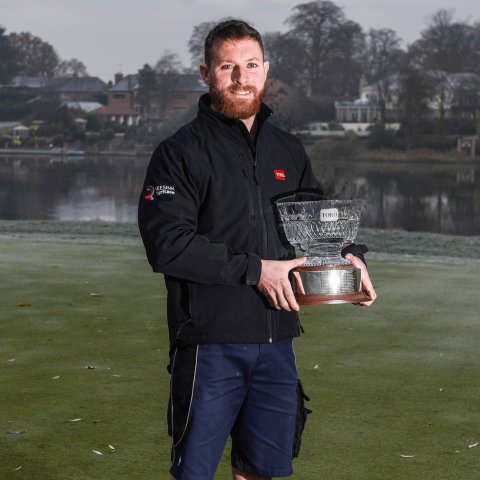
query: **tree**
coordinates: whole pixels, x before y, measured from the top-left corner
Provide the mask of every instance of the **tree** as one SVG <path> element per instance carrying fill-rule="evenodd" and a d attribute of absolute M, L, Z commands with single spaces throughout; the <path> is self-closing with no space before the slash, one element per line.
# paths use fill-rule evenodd
<path fill-rule="evenodd" d="M 8 38 L 5 34 L 5 29 L 0 26 L 0 84 L 4 85 L 9 83 L 15 76 L 18 72 L 19 68 L 14 59 L 15 59 L 16 52 L 9 42 Z"/>
<path fill-rule="evenodd" d="M 49 80 L 53 78 L 56 70 L 60 62 L 58 55 L 53 47 L 48 43 L 43 41 L 38 37 L 34 36 L 28 32 L 23 32 L 18 34 L 12 32 L 9 36 L 10 45 L 16 50 L 15 60 L 21 67 L 24 74 L 30 76 L 40 75 Z"/>
<path fill-rule="evenodd" d="M 411 148 L 417 127 L 421 119 L 425 117 L 429 111 L 428 103 L 431 96 L 431 84 L 423 72 L 416 67 L 413 60 L 408 53 L 402 62 L 399 86 L 398 104 L 401 108 L 403 113 L 402 126 L 402 130 L 404 131 L 407 150 Z"/>
<path fill-rule="evenodd" d="M 421 38 L 412 44 L 412 51 L 415 55 L 418 65 L 425 70 L 440 70 L 448 73 L 469 72 L 478 72 L 480 60 L 480 25 L 472 26 L 465 22 L 454 22 L 454 10 L 447 10 L 441 9 L 431 16 L 426 28 L 421 33 Z"/>
<path fill-rule="evenodd" d="M 391 76 L 399 70 L 404 51 L 400 49 L 401 40 L 393 30 L 389 29 L 370 29 L 367 39 L 365 66 L 365 71 L 368 81 L 377 85 L 377 101 L 381 108 L 381 119 L 384 124 L 386 120 L 386 112 L 387 104 L 392 101 L 391 94 Z"/>
<path fill-rule="evenodd" d="M 329 59 L 326 63 L 326 73 L 325 77 L 329 79 L 327 91 L 334 95 L 345 96 L 354 96 L 358 95 L 358 89 L 360 78 L 362 74 L 362 66 L 361 55 L 365 49 L 365 36 L 360 25 L 347 19 L 336 28 L 332 30 L 332 36 L 334 40 L 333 48 Z"/>
<path fill-rule="evenodd" d="M 204 54 L 204 43 L 206 38 L 208 34 L 217 24 L 228 20 L 232 20 L 234 17 L 224 17 L 217 22 L 211 21 L 203 22 L 195 26 L 188 42 L 188 46 L 192 61 L 191 68 L 198 72 L 199 65 L 205 63 Z"/>
<path fill-rule="evenodd" d="M 176 96 L 174 92 L 176 89 L 178 80 L 178 76 L 182 70 L 182 64 L 177 53 L 174 53 L 166 49 L 155 65 L 155 72 L 157 76 L 156 95 L 159 107 L 159 116 L 161 121 L 165 121 L 168 103 L 171 98 Z"/>
<path fill-rule="evenodd" d="M 143 108 L 146 108 L 146 113 L 150 113 L 150 109 L 152 101 L 154 97 L 156 85 L 156 80 L 155 71 L 151 68 L 149 64 L 145 64 L 143 68 L 138 71 L 138 83 L 139 87 L 137 95 L 137 100 Z"/>
<path fill-rule="evenodd" d="M 303 45 L 299 39 L 293 36 L 279 32 L 271 32 L 263 35 L 263 40 L 265 52 L 265 59 L 269 61 L 270 66 L 268 76 L 272 78 L 277 78 L 289 85 L 299 87 L 302 83 L 304 75 L 304 66 L 305 62 Z"/>
<path fill-rule="evenodd" d="M 324 0 L 319 0 L 309 3 L 298 5 L 292 9 L 295 12 L 284 22 L 291 27 L 289 34 L 300 42 L 304 46 L 302 54 L 305 60 L 304 66 L 308 76 L 310 94 L 317 94 L 321 93 L 322 88 L 322 78 L 325 73 L 327 61 L 335 47 L 335 37 L 334 33 L 345 21 L 343 10 L 331 2 Z"/>
<path fill-rule="evenodd" d="M 57 68 L 56 75 L 62 77 L 85 77 L 89 76 L 84 63 L 75 58 L 70 59 L 72 60 L 65 60 L 60 63 Z"/>

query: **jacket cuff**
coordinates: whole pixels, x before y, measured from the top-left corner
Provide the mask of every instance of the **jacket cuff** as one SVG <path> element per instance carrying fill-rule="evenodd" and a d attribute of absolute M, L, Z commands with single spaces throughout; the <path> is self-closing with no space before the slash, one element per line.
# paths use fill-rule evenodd
<path fill-rule="evenodd" d="M 256 255 L 251 253 L 247 253 L 248 263 L 246 274 L 246 284 L 254 286 L 258 284 L 261 275 L 262 265 L 260 257 Z"/>
<path fill-rule="evenodd" d="M 349 253 L 356 257 L 360 258 L 365 265 L 366 266 L 367 266 L 366 259 L 365 261 L 364 254 L 368 252 L 369 250 L 367 246 L 363 244 L 356 244 L 352 243 L 343 249 L 341 252 L 342 257 L 345 258 L 345 255 Z"/>

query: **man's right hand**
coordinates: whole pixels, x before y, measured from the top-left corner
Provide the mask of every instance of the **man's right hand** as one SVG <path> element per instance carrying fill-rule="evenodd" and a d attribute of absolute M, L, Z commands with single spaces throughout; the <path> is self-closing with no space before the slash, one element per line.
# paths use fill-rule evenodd
<path fill-rule="evenodd" d="M 261 293 L 265 296 L 272 307 L 279 310 L 284 309 L 288 311 L 294 310 L 299 311 L 299 307 L 295 299 L 288 276 L 291 270 L 301 265 L 306 261 L 305 257 L 299 259 L 280 261 L 276 261 L 262 260 L 262 267 L 261 276 L 257 286 Z"/>

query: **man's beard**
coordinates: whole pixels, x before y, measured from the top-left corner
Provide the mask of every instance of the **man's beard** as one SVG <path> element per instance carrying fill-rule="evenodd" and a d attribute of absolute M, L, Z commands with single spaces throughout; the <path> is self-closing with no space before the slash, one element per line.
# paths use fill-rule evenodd
<path fill-rule="evenodd" d="M 224 89 L 220 89 L 216 85 L 212 84 L 209 89 L 209 93 L 212 103 L 213 108 L 219 112 L 230 118 L 239 119 L 247 119 L 255 115 L 259 112 L 262 101 L 265 94 L 266 84 L 260 92 L 253 86 L 237 86 L 233 85 Z M 227 91 L 252 91 L 254 98 L 250 100 L 250 99 L 243 98 L 238 94 L 238 98 L 234 99 L 227 97 Z"/>

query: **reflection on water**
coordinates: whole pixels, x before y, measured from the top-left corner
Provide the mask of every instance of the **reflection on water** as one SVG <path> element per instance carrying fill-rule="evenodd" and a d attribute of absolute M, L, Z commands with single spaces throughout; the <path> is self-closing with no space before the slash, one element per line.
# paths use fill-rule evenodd
<path fill-rule="evenodd" d="M 330 198 L 355 198 L 364 200 L 361 225 L 365 227 L 390 228 L 471 235 L 480 235 L 480 166 L 475 164 L 411 163 L 336 161 L 317 160 L 312 158 L 313 168 Z M 10 155 L 0 155 L 0 219 L 30 219 L 136 221 L 138 201 L 148 163 L 148 158 L 103 157 L 99 158 L 22 157 Z"/>
<path fill-rule="evenodd" d="M 480 168 L 478 164 L 413 163 L 334 161 L 313 161 L 314 170 L 318 178 L 322 180 L 329 197 L 364 199 L 361 226 L 379 228 L 400 228 L 412 231 L 422 231 L 468 235 L 480 235 L 480 189 L 478 183 Z"/>
<path fill-rule="evenodd" d="M 45 219 L 68 220 L 87 220 L 98 219 L 106 221 L 136 221 L 138 201 L 149 159 L 109 157 L 105 158 L 89 158 L 33 157 L 0 156 L 0 219 Z"/>

